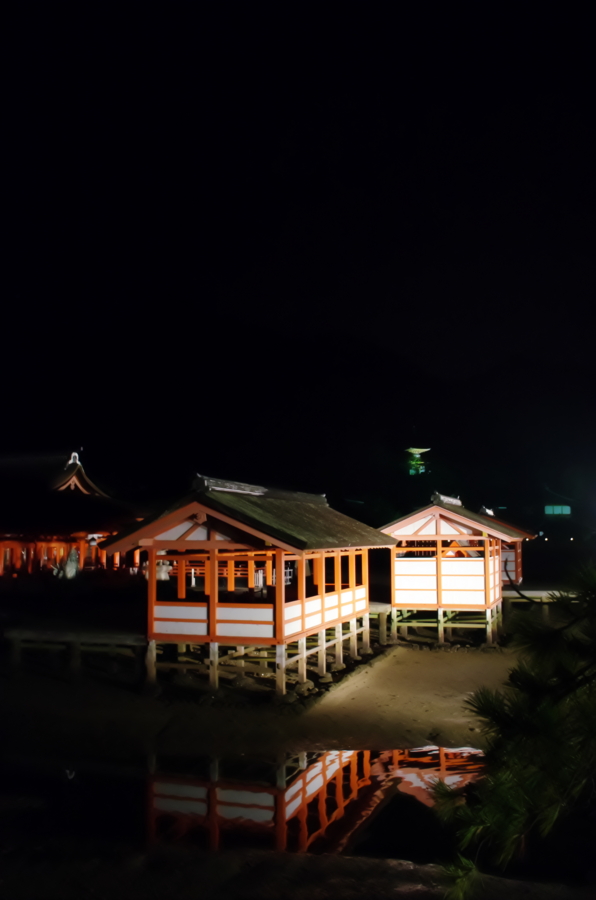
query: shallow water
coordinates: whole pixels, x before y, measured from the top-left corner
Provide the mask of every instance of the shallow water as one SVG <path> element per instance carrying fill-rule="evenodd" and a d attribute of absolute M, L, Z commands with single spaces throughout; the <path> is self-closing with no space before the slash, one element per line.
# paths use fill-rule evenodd
<path fill-rule="evenodd" d="M 33 760 L 5 763 L 0 768 L 0 815 L 3 843 L 14 849 L 52 843 L 76 848 L 121 846 L 140 850 L 167 844 L 215 850 L 251 848 L 321 853 L 344 853 L 407 858 L 417 862 L 430 862 L 448 850 L 450 841 L 432 811 L 432 784 L 439 778 L 454 786 L 463 787 L 479 777 L 483 763 L 482 753 L 474 748 L 445 749 L 432 746 L 405 750 L 326 751 L 283 755 L 276 758 L 245 756 L 141 759 L 119 768 L 91 760 L 50 764 Z"/>

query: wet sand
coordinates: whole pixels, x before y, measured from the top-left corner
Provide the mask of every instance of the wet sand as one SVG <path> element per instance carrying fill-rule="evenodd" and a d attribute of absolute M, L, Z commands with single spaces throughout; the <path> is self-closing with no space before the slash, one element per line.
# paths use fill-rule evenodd
<path fill-rule="evenodd" d="M 205 692 L 182 691 L 155 697 L 144 696 L 126 685 L 105 682 L 87 674 L 75 683 L 25 671 L 17 680 L 3 676 L 0 685 L 0 710 L 5 726 L 2 753 L 8 755 L 48 754 L 71 758 L 89 755 L 115 759 L 150 753 L 185 754 L 339 748 L 352 749 L 383 749 L 409 747 L 432 743 L 448 746 L 482 746 L 481 728 L 464 706 L 465 698 L 480 685 L 499 688 L 516 660 L 509 651 L 471 651 L 466 653 L 420 652 L 395 646 L 362 666 L 305 710 L 301 705 L 257 704 L 237 691 L 215 699 Z"/>

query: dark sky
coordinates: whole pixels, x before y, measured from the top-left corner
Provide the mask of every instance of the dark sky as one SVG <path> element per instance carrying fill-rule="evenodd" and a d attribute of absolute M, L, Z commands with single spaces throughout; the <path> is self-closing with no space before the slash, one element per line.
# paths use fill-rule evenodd
<path fill-rule="evenodd" d="M 593 59 L 581 20 L 509 21 L 504 12 L 475 20 L 436 19 L 427 8 L 418 21 L 387 17 L 361 3 L 353 13 L 307 5 L 221 4 L 207 15 L 192 4 L 32 5 L 8 28 L 4 115 L 5 231 L 3 350 L 0 363 L 4 402 L 3 452 L 84 446 L 86 459 L 111 472 L 125 460 L 144 473 L 191 470 L 320 490 L 382 490 L 411 442 L 433 446 L 434 459 L 465 492 L 488 484 L 493 493 L 545 470 L 561 478 L 576 465 L 596 476 L 593 339 L 595 215 Z"/>

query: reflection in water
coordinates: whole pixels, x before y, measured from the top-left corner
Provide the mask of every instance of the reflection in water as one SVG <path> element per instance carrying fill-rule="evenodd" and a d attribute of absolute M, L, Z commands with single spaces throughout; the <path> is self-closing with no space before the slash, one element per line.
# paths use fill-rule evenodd
<path fill-rule="evenodd" d="M 432 785 L 438 778 L 453 786 L 461 787 L 477 778 L 482 766 L 482 753 L 474 748 L 447 749 L 430 746 L 411 750 L 365 751 L 332 751 L 284 757 L 274 765 L 262 764 L 258 771 L 250 771 L 254 764 L 213 760 L 204 776 L 191 777 L 158 772 L 151 777 L 149 788 L 149 837 L 151 842 L 184 840 L 216 850 L 239 846 L 268 846 L 277 850 L 338 852 L 345 849 L 370 816 L 396 790 L 412 795 L 426 806 L 433 806 Z"/>

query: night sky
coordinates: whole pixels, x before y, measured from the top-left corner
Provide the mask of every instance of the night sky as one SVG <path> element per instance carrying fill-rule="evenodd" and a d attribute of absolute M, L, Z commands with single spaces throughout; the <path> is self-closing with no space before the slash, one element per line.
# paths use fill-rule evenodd
<path fill-rule="evenodd" d="M 594 382 L 595 176 L 593 56 L 582 21 L 509 21 L 505 11 L 474 20 L 439 19 L 426 7 L 418 21 L 382 16 L 381 8 L 301 5 L 221 4 L 207 14 L 191 4 L 31 5 L 8 26 L 4 89 L 5 215 L 2 374 L 4 422 L 1 453 L 83 449 L 88 471 L 115 483 L 184 479 L 190 471 L 329 493 L 340 498 L 398 495 L 408 445 L 431 446 L 436 488 L 493 503 L 543 480 L 596 495 Z"/>

